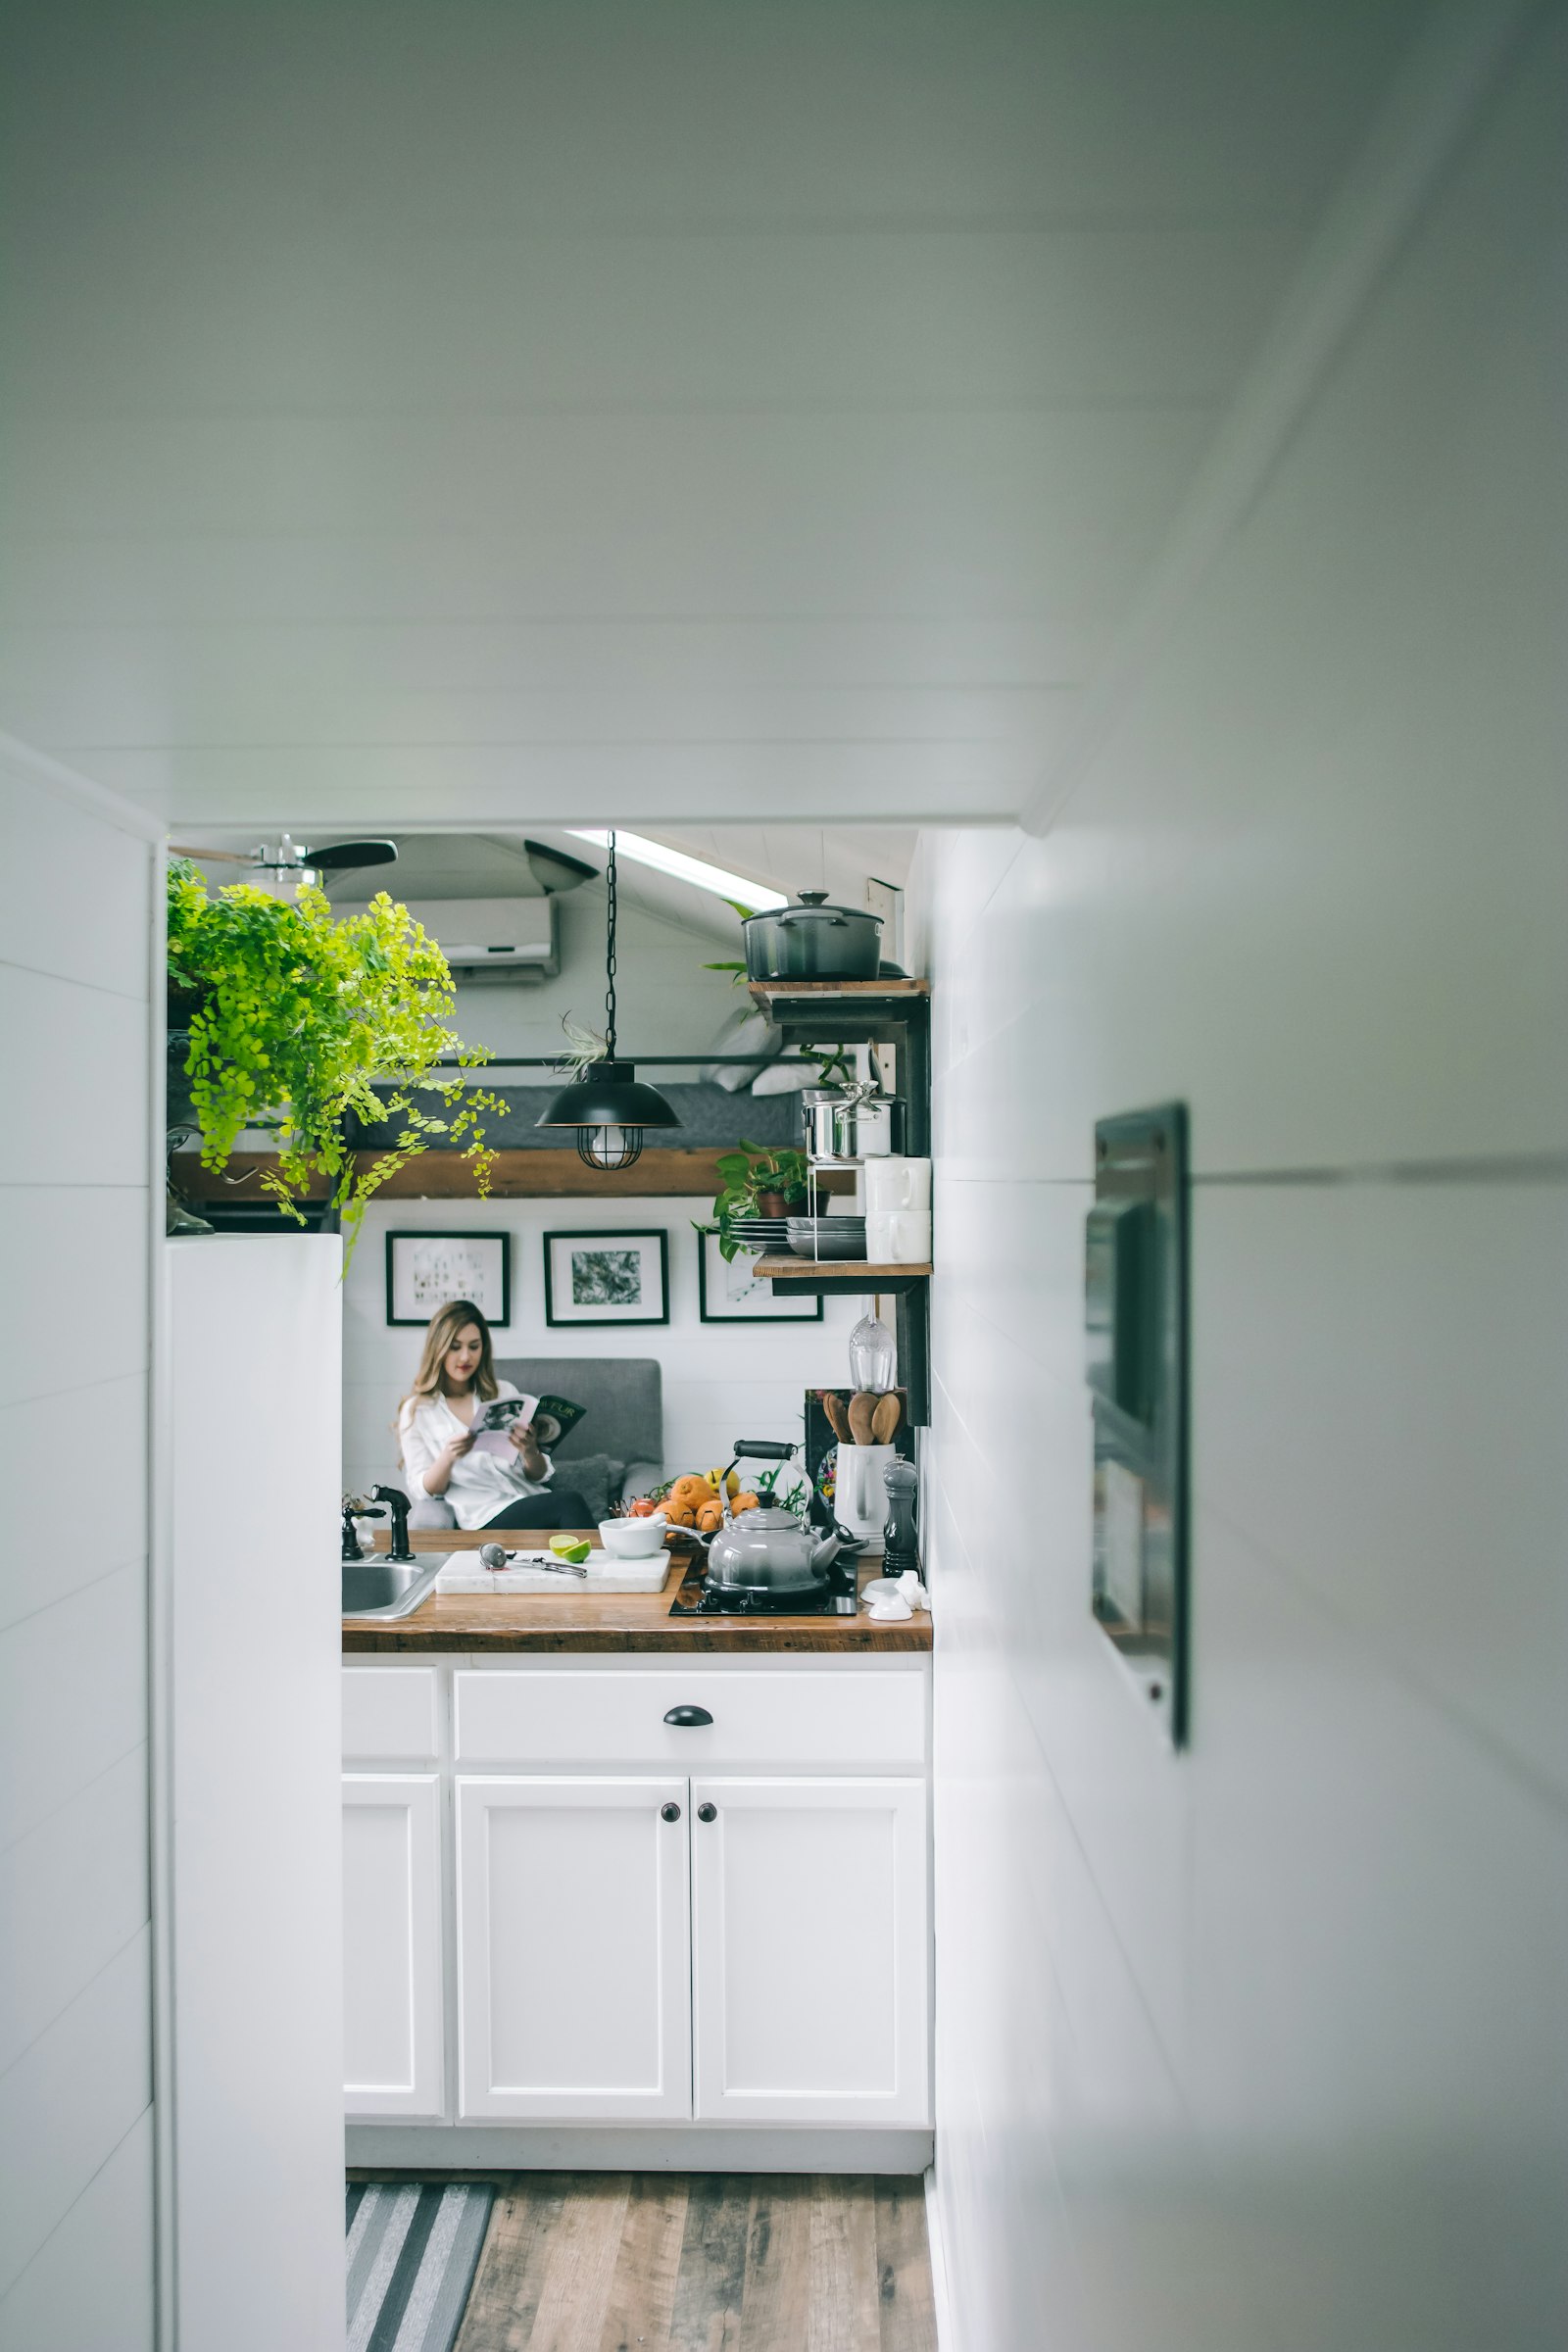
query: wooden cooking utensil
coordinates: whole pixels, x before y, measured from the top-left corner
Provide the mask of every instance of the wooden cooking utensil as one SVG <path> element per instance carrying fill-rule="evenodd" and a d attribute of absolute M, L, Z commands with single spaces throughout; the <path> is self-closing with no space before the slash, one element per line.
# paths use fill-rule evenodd
<path fill-rule="evenodd" d="M 834 1434 L 842 1444 L 855 1443 L 843 1401 L 836 1394 L 827 1391 L 822 1397 L 823 1409 Z"/>
<path fill-rule="evenodd" d="M 853 1441 L 859 1446 L 873 1443 L 872 1433 L 874 1413 L 878 1399 L 871 1391 L 858 1393 L 851 1397 L 847 1410 L 849 1425 Z"/>
<path fill-rule="evenodd" d="M 901 1419 L 902 1403 L 897 1394 L 889 1391 L 876 1400 L 871 1419 L 872 1443 L 885 1445 L 891 1442 Z"/>

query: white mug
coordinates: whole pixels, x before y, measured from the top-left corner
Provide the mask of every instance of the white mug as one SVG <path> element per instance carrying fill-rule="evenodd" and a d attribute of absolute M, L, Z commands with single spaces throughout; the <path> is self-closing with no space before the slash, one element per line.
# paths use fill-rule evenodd
<path fill-rule="evenodd" d="M 931 1200 L 931 1161 L 925 1157 L 890 1156 L 866 1161 L 863 1170 L 866 1212 L 906 1210 L 929 1210 Z"/>
<path fill-rule="evenodd" d="M 930 1210 L 897 1209 L 868 1212 L 866 1220 L 866 1258 L 871 1264 L 921 1263 L 930 1262 L 932 1248 L 932 1219 Z"/>

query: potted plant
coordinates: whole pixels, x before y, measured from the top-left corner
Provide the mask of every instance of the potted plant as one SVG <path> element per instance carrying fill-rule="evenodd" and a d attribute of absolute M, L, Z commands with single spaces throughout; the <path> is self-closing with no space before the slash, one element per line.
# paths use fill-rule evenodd
<path fill-rule="evenodd" d="M 176 858 L 168 879 L 168 967 L 171 1002 L 188 1041 L 183 1064 L 206 1169 L 221 1172 L 243 1128 L 260 1124 L 274 1128 L 278 1162 L 260 1179 L 284 1214 L 303 1224 L 298 1204 L 323 1177 L 350 1250 L 367 1203 L 386 1179 L 438 1139 L 461 1146 L 484 1194 L 495 1155 L 484 1143 L 480 1112 L 502 1108 L 496 1098 L 439 1070 L 443 1061 L 471 1067 L 489 1056 L 465 1047 L 450 1023 L 456 997 L 446 958 L 405 907 L 379 892 L 365 912 L 338 917 L 320 889 L 301 885 L 291 904 L 245 885 L 227 886 L 211 899 L 194 864 Z M 362 1167 L 347 1138 L 352 1123 L 403 1122 L 394 1143 Z M 416 1094 L 438 1097 L 440 1108 L 425 1107 Z"/>
<path fill-rule="evenodd" d="M 808 1161 L 800 1150 L 760 1146 L 743 1140 L 738 1150 L 720 1155 L 715 1165 L 723 1187 L 714 1203 L 721 1254 L 730 1261 L 741 1246 L 731 1235 L 730 1219 L 749 1215 L 777 1216 L 806 1213 Z"/>

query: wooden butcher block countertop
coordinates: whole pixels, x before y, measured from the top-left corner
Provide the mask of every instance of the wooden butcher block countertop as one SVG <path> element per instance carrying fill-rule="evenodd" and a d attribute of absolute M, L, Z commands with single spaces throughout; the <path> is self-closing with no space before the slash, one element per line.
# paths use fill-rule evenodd
<path fill-rule="evenodd" d="M 671 1618 L 668 1611 L 687 1577 L 701 1572 L 696 1554 L 675 1553 L 662 1593 L 594 1594 L 573 1589 L 567 1579 L 559 1597 L 554 1594 L 477 1595 L 435 1593 L 404 1620 L 343 1620 L 342 1642 L 344 1653 L 467 1651 L 907 1653 L 931 1650 L 931 1616 L 922 1610 L 907 1620 L 873 1623 L 863 1612 L 858 1617 L 785 1615 Z M 492 1537 L 484 1531 L 415 1531 L 410 1541 L 416 1554 L 477 1548 Z M 530 1530 L 512 1533 L 511 1542 L 542 1549 L 556 1531 L 595 1539 L 598 1531 Z M 880 1573 L 879 1561 L 862 1564 L 861 1583 Z M 376 1548 L 388 1548 L 384 1531 Z"/>

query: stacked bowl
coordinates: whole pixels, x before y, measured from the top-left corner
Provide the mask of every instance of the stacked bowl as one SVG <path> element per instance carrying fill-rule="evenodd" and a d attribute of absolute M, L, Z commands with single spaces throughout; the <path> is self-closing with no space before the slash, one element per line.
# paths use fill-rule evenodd
<path fill-rule="evenodd" d="M 861 1215 L 834 1214 L 820 1217 L 801 1217 L 788 1219 L 787 1246 L 795 1255 L 808 1259 L 864 1260 L 866 1245 L 866 1219 Z"/>

